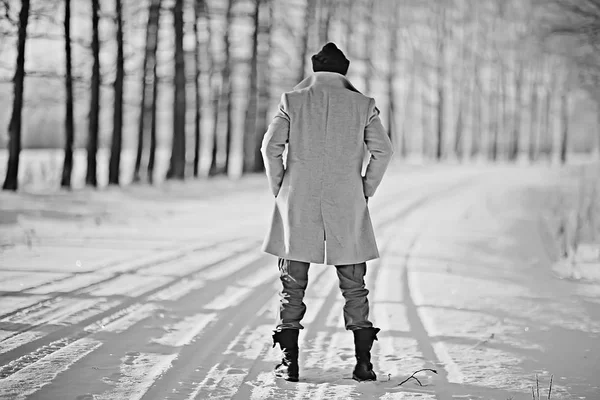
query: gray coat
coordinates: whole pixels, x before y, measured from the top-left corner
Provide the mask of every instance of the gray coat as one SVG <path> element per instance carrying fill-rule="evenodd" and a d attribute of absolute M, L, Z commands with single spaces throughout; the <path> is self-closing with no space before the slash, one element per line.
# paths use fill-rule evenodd
<path fill-rule="evenodd" d="M 379 257 L 366 199 L 374 195 L 392 156 L 392 145 L 380 120 L 374 100 L 358 92 L 343 75 L 329 72 L 317 72 L 296 86 L 293 91 L 282 94 L 278 111 L 265 134 L 261 149 L 270 186 L 276 198 L 271 224 L 263 246 L 263 251 L 286 259 L 333 265 L 355 264 Z M 364 178 L 361 174 L 365 144 L 371 156 Z M 284 166 L 284 152 L 287 143 L 287 158 Z"/>

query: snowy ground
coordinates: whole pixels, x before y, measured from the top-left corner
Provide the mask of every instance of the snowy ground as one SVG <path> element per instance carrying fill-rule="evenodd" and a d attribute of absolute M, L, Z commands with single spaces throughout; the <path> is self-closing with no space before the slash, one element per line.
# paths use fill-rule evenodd
<path fill-rule="evenodd" d="M 341 296 L 333 267 L 312 266 L 306 300 L 308 310 L 301 335 L 301 380 L 296 384 L 275 380 L 270 371 L 278 358 L 270 337 L 279 284 L 275 259 L 258 251 L 273 204 L 263 176 L 233 183 L 224 180 L 115 190 L 46 194 L 0 193 L 0 399 L 320 399 L 531 399 L 531 388 L 538 374 L 542 398 L 546 398 L 550 377 L 554 376 L 552 399 L 600 399 L 600 279 L 578 279 L 560 274 L 557 268 L 559 241 L 554 235 L 552 198 L 569 177 L 566 170 L 522 167 L 394 166 L 370 204 L 382 258 L 369 264 L 368 281 L 373 322 L 382 329 L 373 351 L 377 382 L 359 384 L 350 379 L 353 362 L 352 335 L 343 329 Z M 438 370 L 416 374 L 423 386 L 412 380 L 397 386 L 421 367 Z M 590 268 L 600 268 L 590 260 Z"/>

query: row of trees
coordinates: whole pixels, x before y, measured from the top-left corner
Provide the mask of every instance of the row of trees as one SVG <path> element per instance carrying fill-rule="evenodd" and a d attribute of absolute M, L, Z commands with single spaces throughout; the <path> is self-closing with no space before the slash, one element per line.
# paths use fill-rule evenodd
<path fill-rule="evenodd" d="M 64 49 L 65 153 L 61 186 L 71 186 L 75 134 L 73 53 L 72 43 L 85 43 L 90 58 L 86 185 L 97 186 L 97 157 L 101 124 L 102 90 L 108 79 L 100 61 L 103 47 L 113 50 L 114 70 L 110 72 L 112 90 L 112 125 L 108 184 L 119 185 L 123 137 L 135 132 L 137 140 L 133 181 L 151 183 L 155 174 L 156 151 L 161 137 L 167 130 L 171 152 L 167 179 L 201 176 L 201 165 L 206 165 L 206 175 L 230 174 L 235 176 L 263 170 L 259 147 L 272 109 L 281 91 L 290 89 L 310 71 L 309 57 L 327 41 L 334 40 L 351 60 L 349 77 L 362 92 L 376 98 L 399 154 L 406 157 L 418 154 L 434 159 L 471 158 L 518 160 L 521 156 L 533 161 L 554 156 L 565 162 L 568 150 L 571 91 L 583 86 L 597 94 L 597 75 L 598 51 L 573 54 L 548 50 L 546 37 L 567 33 L 592 49 L 598 45 L 598 0 L 555 0 L 538 5 L 534 0 L 247 0 L 149 0 L 128 6 L 126 14 L 121 0 L 90 0 L 85 18 L 91 21 L 88 37 L 83 39 L 72 36 L 72 0 L 62 0 L 60 8 L 50 8 L 62 18 Z M 21 128 L 25 77 L 25 54 L 32 0 L 20 0 L 16 34 L 17 52 L 13 83 L 13 104 L 9 127 L 9 161 L 3 189 L 16 190 L 21 142 Z M 125 28 L 141 13 L 147 17 L 143 26 L 143 57 L 139 66 L 127 70 L 127 45 L 135 46 L 136 38 Z M 136 104 L 126 105 L 124 84 L 129 77 L 135 80 Z M 170 129 L 158 122 L 164 104 L 170 104 Z M 136 108 L 136 124 L 126 124 L 123 115 L 127 106 Z M 7 17 L 17 0 L 1 0 Z M 103 20 L 113 27 L 108 38 L 101 30 Z"/>
<path fill-rule="evenodd" d="M 548 14 L 545 19 L 547 24 L 546 28 L 547 34 L 555 38 L 559 54 L 571 63 L 577 76 L 578 85 L 588 92 L 600 107 L 600 0 L 553 0 Z M 600 110 L 597 115 L 600 122 Z"/>

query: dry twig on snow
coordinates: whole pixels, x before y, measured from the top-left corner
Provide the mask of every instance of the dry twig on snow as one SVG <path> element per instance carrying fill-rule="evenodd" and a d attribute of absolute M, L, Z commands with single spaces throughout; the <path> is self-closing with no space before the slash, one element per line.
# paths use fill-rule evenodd
<path fill-rule="evenodd" d="M 402 385 L 411 379 L 411 378 L 416 380 L 420 386 L 423 386 L 419 379 L 415 377 L 416 374 L 420 372 L 427 371 L 434 372 L 432 373 L 437 374 L 437 371 L 432 369 L 425 368 L 414 372 L 414 373 L 402 382 L 397 385 L 397 386 L 401 386 Z"/>

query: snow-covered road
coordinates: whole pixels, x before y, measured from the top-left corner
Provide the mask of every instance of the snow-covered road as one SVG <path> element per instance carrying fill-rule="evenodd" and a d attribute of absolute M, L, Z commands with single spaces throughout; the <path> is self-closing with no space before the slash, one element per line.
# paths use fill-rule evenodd
<path fill-rule="evenodd" d="M 544 199 L 557 179 L 558 171 L 510 167 L 480 168 L 395 166 L 370 204 L 382 258 L 369 264 L 367 278 L 373 323 L 382 329 L 373 351 L 378 382 L 357 384 L 350 378 L 354 361 L 352 335 L 343 329 L 341 296 L 333 267 L 311 266 L 306 301 L 308 308 L 300 338 L 301 366 L 299 384 L 276 380 L 270 372 L 278 357 L 270 338 L 279 284 L 275 259 L 258 251 L 272 207 L 272 198 L 261 176 L 236 185 L 224 182 L 172 185 L 165 189 L 140 188 L 50 195 L 2 195 L 0 274 L 0 399 L 86 400 L 99 399 L 437 399 L 529 399 L 537 373 L 543 399 L 553 374 L 552 399 L 600 399 L 600 284 L 562 280 L 554 276 L 555 244 L 542 219 Z M 435 369 L 437 374 L 425 371 L 405 383 L 397 385 L 421 368 Z"/>

